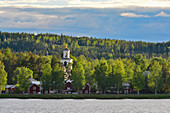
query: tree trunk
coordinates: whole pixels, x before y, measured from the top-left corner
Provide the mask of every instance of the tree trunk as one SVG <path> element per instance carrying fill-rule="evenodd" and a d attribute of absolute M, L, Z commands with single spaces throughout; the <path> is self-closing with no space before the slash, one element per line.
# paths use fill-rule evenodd
<path fill-rule="evenodd" d="M 118 86 L 118 95 L 119 93 L 119 84 Z"/>
<path fill-rule="evenodd" d="M 157 87 L 156 89 L 157 81 L 155 84 L 155 96 L 157 93 Z"/>
<path fill-rule="evenodd" d="M 155 96 L 157 94 L 157 90 L 155 86 Z"/>
<path fill-rule="evenodd" d="M 139 88 L 137 94 L 139 95 Z"/>

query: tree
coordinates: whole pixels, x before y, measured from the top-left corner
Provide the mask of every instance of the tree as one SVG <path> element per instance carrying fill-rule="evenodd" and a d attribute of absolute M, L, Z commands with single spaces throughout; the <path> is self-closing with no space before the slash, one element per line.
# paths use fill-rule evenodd
<path fill-rule="evenodd" d="M 122 62 L 122 61 L 117 59 L 116 61 L 115 59 L 115 63 L 113 69 L 114 67 L 114 75 L 116 80 L 115 82 L 117 89 L 119 95 L 119 93 L 120 87 L 122 83 L 125 78 L 124 75 L 125 77 L 125 72 L 123 63 Z"/>
<path fill-rule="evenodd" d="M 7 82 L 7 74 L 5 70 L 3 69 L 5 68 L 3 63 L 0 61 L 0 94 L 2 90 L 5 90 L 5 86 Z"/>
<path fill-rule="evenodd" d="M 149 69 L 150 69 L 151 74 L 152 75 L 148 76 L 148 86 L 155 89 L 155 94 L 157 94 L 157 92 L 158 88 L 162 88 L 163 84 L 162 70 L 162 66 L 158 63 L 160 62 L 154 61 L 152 65 Z"/>
<path fill-rule="evenodd" d="M 48 62 L 46 65 L 45 63 L 44 69 L 42 73 L 42 75 L 40 79 L 41 85 L 43 89 L 43 90 L 48 91 L 51 87 L 51 80 L 52 82 L 51 71 L 52 69 L 50 64 Z"/>
<path fill-rule="evenodd" d="M 139 91 L 143 89 L 145 87 L 146 81 L 145 83 L 145 78 L 141 69 L 139 65 L 136 65 L 135 71 L 132 79 L 132 85 L 133 85 L 135 89 L 137 89 L 138 92 L 136 93 L 139 94 Z"/>
<path fill-rule="evenodd" d="M 125 75 L 124 81 L 127 82 L 132 82 L 132 79 L 134 74 L 134 70 L 135 64 L 132 60 L 133 59 L 127 59 L 124 61 Z"/>
<path fill-rule="evenodd" d="M 95 78 L 93 77 L 93 73 L 94 71 L 91 66 L 91 62 L 86 62 L 88 63 L 84 66 L 85 74 L 86 81 L 92 86 L 93 86 L 95 82 Z"/>
<path fill-rule="evenodd" d="M 84 87 L 86 82 L 84 74 L 85 72 L 83 66 L 80 62 L 77 62 L 75 66 L 72 71 L 72 74 L 71 79 L 74 81 L 72 83 L 74 88 L 76 89 L 74 90 L 78 90 Z"/>
<path fill-rule="evenodd" d="M 145 71 L 146 70 L 148 66 L 148 62 L 145 56 L 144 57 L 140 54 L 141 55 L 136 55 L 134 60 L 136 64 L 136 65 L 140 65 L 142 71 Z"/>
<path fill-rule="evenodd" d="M 167 82 L 167 92 L 170 93 L 170 77 L 168 77 Z"/>
<path fill-rule="evenodd" d="M 52 88 L 53 88 L 57 91 L 60 89 L 62 89 L 64 85 L 64 72 L 59 65 L 60 64 L 56 64 L 54 67 L 54 68 L 51 73 L 52 75 L 52 79 L 51 84 L 52 82 Z"/>
<path fill-rule="evenodd" d="M 104 61 L 100 62 L 100 64 L 95 67 L 94 75 L 96 79 L 97 84 L 99 89 L 102 90 L 102 91 L 104 94 L 107 88 L 108 84 L 107 79 L 108 81 L 108 73 L 109 75 L 108 71 L 108 67 L 107 62 L 102 62 Z"/>
<path fill-rule="evenodd" d="M 17 67 L 15 71 L 14 72 L 14 76 L 13 80 L 17 81 L 17 84 L 16 84 L 21 92 L 23 92 L 28 90 L 29 85 L 31 85 L 30 81 L 28 79 L 33 77 L 33 71 L 28 68 L 24 67 Z"/>

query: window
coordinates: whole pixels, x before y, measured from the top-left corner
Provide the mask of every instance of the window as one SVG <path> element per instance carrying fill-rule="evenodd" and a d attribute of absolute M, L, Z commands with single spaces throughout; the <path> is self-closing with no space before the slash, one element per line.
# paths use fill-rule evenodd
<path fill-rule="evenodd" d="M 67 57 L 67 52 L 65 52 L 65 57 Z"/>
<path fill-rule="evenodd" d="M 33 94 L 36 94 L 36 91 L 33 91 Z"/>
<path fill-rule="evenodd" d="M 88 94 L 88 90 L 85 90 L 85 94 Z"/>
<path fill-rule="evenodd" d="M 36 87 L 34 85 L 33 90 L 36 90 Z"/>
<path fill-rule="evenodd" d="M 67 87 L 67 90 L 70 90 L 70 87 Z"/>
<path fill-rule="evenodd" d="M 65 60 L 64 65 L 65 66 L 67 66 L 67 62 Z"/>

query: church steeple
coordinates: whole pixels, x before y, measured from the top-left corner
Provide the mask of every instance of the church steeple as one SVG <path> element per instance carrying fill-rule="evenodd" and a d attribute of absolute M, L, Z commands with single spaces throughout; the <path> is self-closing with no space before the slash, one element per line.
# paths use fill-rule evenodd
<path fill-rule="evenodd" d="M 70 58 L 70 51 L 67 47 L 67 43 L 66 46 L 66 47 L 63 51 L 63 58 L 61 59 L 61 63 L 65 64 L 63 65 L 66 66 L 70 63 L 72 63 L 73 59 Z"/>

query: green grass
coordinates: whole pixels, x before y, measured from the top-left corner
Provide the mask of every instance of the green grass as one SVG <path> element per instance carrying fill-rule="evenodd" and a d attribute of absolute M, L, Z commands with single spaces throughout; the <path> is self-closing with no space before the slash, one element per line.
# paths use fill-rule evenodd
<path fill-rule="evenodd" d="M 11 98 L 26 99 L 170 99 L 170 94 L 164 94 L 152 95 L 154 94 L 150 95 L 131 95 L 133 94 L 129 95 L 118 95 L 102 94 L 98 95 L 100 94 L 41 94 L 37 95 L 29 94 L 0 94 L 0 98 Z"/>

